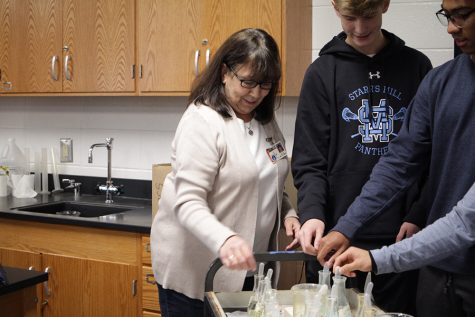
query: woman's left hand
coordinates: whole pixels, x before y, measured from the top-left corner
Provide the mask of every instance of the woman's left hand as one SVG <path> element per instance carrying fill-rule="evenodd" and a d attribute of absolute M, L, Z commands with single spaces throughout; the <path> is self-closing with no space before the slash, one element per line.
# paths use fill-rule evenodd
<path fill-rule="evenodd" d="M 220 259 L 224 266 L 230 269 L 237 270 L 241 270 L 256 271 L 256 264 L 251 247 L 248 244 L 245 240 L 237 235 L 235 235 L 227 239 L 221 247 L 219 251 L 219 255 Z"/>

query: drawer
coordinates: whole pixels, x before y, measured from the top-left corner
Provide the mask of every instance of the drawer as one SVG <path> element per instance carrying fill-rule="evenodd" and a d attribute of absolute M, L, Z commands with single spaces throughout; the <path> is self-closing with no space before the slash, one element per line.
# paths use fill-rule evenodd
<path fill-rule="evenodd" d="M 143 315 L 141 316 L 146 317 L 161 317 L 161 314 L 159 313 L 144 311 L 143 310 Z"/>
<path fill-rule="evenodd" d="M 158 295 L 158 289 L 153 276 L 153 272 L 151 266 L 143 266 L 142 269 L 142 308 L 144 309 L 151 310 L 159 312 L 160 310 Z"/>
<path fill-rule="evenodd" d="M 142 263 L 145 265 L 147 265 L 151 266 L 151 256 L 150 237 L 148 236 L 142 236 Z"/>

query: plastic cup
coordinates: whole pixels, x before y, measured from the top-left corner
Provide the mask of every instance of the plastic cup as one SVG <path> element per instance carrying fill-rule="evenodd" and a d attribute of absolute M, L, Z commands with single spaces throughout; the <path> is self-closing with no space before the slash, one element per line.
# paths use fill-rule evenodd
<path fill-rule="evenodd" d="M 304 283 L 300 284 L 297 284 L 291 287 L 291 289 L 293 296 L 293 317 L 303 317 L 305 314 L 305 309 L 306 307 L 305 302 L 305 298 L 309 296 L 314 296 L 318 293 L 319 286 L 318 284 L 310 283 Z"/>

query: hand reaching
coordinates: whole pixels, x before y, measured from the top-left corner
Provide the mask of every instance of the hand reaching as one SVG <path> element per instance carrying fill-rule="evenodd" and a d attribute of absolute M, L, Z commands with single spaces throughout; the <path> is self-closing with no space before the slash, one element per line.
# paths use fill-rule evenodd
<path fill-rule="evenodd" d="M 320 240 L 320 245 L 319 245 L 317 258 L 322 266 L 327 262 L 330 266 L 334 263 L 335 258 L 348 248 L 350 243 L 348 239 L 344 235 L 336 231 L 332 231 Z"/>
<path fill-rule="evenodd" d="M 237 235 L 235 235 L 227 239 L 221 247 L 219 251 L 219 256 L 224 266 L 230 269 L 237 270 L 247 270 L 254 271 L 256 268 L 256 264 L 251 247 L 248 244 L 245 240 Z"/>
<path fill-rule="evenodd" d="M 404 239 L 405 238 L 409 238 L 415 234 L 416 233 L 420 231 L 420 228 L 416 225 L 412 223 L 406 222 L 405 222 L 401 225 L 400 230 L 396 238 L 396 242 L 398 242 Z"/>
<path fill-rule="evenodd" d="M 355 277 L 356 275 L 355 271 L 370 272 L 372 269 L 372 264 L 370 256 L 369 251 L 354 247 L 351 247 L 335 258 L 335 262 L 333 267 L 333 271 L 335 271 L 336 267 L 340 267 L 340 273 L 347 276 L 351 277 Z"/>
<path fill-rule="evenodd" d="M 322 236 L 325 227 L 324 223 L 320 220 L 316 219 L 310 219 L 304 223 L 298 232 L 297 236 L 288 247 L 287 245 L 286 250 L 287 250 L 292 248 L 299 244 L 301 245 L 303 251 L 308 254 L 312 255 L 316 255 L 319 242 Z"/>
<path fill-rule="evenodd" d="M 288 245 L 286 246 L 285 250 L 290 250 L 294 248 L 298 245 L 298 238 L 297 240 L 298 233 L 301 227 L 300 223 L 298 219 L 294 217 L 289 217 L 284 220 L 284 225 L 286 233 L 288 237 L 294 238 L 292 242 Z"/>

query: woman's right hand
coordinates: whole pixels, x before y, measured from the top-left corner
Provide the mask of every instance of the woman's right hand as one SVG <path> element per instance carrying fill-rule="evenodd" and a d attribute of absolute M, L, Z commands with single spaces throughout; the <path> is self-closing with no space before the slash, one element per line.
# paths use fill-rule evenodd
<path fill-rule="evenodd" d="M 219 251 L 219 255 L 220 259 L 224 266 L 230 269 L 237 270 L 241 270 L 256 271 L 256 264 L 251 247 L 250 247 L 246 241 L 237 235 L 235 235 L 228 238 L 221 247 Z"/>

